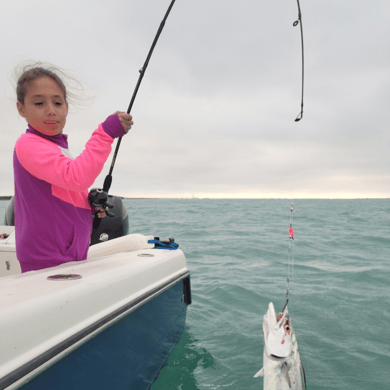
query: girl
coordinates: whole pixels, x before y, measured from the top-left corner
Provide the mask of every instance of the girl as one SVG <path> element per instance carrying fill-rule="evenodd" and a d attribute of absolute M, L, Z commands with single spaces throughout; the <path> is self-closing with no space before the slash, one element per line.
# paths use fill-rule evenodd
<path fill-rule="evenodd" d="M 104 164 L 110 153 L 113 140 L 126 134 L 133 124 L 132 116 L 123 112 L 117 112 L 109 117 L 95 130 L 81 155 L 74 160 L 68 150 L 67 136 L 63 132 L 68 111 L 67 90 L 56 71 L 37 66 L 24 72 L 19 78 L 17 84 L 17 107 L 19 114 L 29 123 L 26 132 L 16 141 L 14 156 L 16 254 L 23 272 L 51 267 L 71 261 L 86 259 L 91 235 L 93 211 L 88 202 L 88 190 L 102 170 Z M 105 212 L 101 210 L 98 216 L 103 217 Z"/>

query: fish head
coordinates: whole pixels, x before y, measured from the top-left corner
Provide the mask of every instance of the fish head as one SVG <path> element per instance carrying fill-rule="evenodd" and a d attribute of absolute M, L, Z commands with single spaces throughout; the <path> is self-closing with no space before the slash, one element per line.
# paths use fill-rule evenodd
<path fill-rule="evenodd" d="M 290 324 L 287 305 L 277 318 L 272 301 L 269 305 L 268 310 L 263 320 L 264 343 L 267 352 L 269 356 L 279 357 L 281 358 L 290 356 L 292 349 L 292 329 Z"/>

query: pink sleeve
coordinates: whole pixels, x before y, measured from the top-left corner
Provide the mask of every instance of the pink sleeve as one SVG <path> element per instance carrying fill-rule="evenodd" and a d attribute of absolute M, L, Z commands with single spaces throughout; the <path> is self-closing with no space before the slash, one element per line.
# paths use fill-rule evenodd
<path fill-rule="evenodd" d="M 19 138 L 15 147 L 17 157 L 23 167 L 31 174 L 37 178 L 65 189 L 78 192 L 86 191 L 93 183 L 102 170 L 105 162 L 110 154 L 113 138 L 105 132 L 102 125 L 99 125 L 98 129 L 94 131 L 83 152 L 74 160 L 64 155 L 60 147 L 53 143 L 45 139 L 33 134 L 26 134 Z"/>

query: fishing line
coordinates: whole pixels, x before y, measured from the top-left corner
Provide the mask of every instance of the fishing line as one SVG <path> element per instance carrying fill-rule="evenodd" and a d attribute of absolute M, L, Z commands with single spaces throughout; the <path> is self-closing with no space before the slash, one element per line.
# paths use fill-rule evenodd
<path fill-rule="evenodd" d="M 302 83 L 301 102 L 301 110 L 295 120 L 297 122 L 301 120 L 303 116 L 304 96 L 304 47 L 303 36 L 302 17 L 301 10 L 299 0 L 297 0 L 298 10 L 298 18 L 293 24 L 294 28 L 295 27 L 300 23 L 301 42 L 302 62 Z"/>
<path fill-rule="evenodd" d="M 164 27 L 165 23 L 174 4 L 176 0 L 172 0 L 164 17 L 160 25 L 149 52 L 145 62 L 143 66 L 139 71 L 140 75 L 127 110 L 127 114 L 130 114 L 133 105 L 139 88 L 145 73 L 151 57 L 160 35 Z M 111 186 L 112 182 L 112 174 L 117 156 L 119 149 L 121 143 L 122 137 L 120 137 L 117 142 L 115 151 L 113 157 L 109 172 L 105 179 L 103 187 L 103 191 L 108 192 Z"/>
<path fill-rule="evenodd" d="M 290 271 L 291 273 L 291 282 L 293 281 L 294 265 L 294 239 L 293 218 L 293 201 L 291 202 L 290 211 L 290 222 L 288 232 L 289 230 L 289 237 L 288 258 L 287 282 L 286 299 L 286 306 L 289 300 L 290 284 Z"/>
<path fill-rule="evenodd" d="M 288 232 L 289 232 L 288 260 L 287 278 L 286 301 L 283 311 L 285 307 L 286 307 L 289 301 L 290 285 L 290 278 L 293 283 L 294 271 L 294 234 L 293 221 L 294 203 L 293 201 L 294 197 L 295 177 L 293 180 L 293 190 L 290 209 L 290 220 Z M 301 104 L 301 110 L 296 119 L 294 120 L 297 122 L 301 120 L 303 116 L 304 96 L 304 47 L 303 38 L 302 15 L 299 0 L 297 0 L 298 10 L 298 18 L 293 24 L 294 28 L 300 23 L 301 42 L 302 62 L 302 81 Z M 296 142 L 294 142 L 294 160 L 295 162 L 296 148 Z"/>

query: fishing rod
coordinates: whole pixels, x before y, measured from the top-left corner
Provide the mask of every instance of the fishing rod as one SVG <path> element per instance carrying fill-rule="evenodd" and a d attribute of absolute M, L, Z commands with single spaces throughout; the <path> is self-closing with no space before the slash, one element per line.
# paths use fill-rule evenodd
<path fill-rule="evenodd" d="M 130 114 L 133 105 L 139 88 L 145 73 L 151 57 L 158 40 L 163 29 L 166 21 L 173 6 L 176 0 L 172 0 L 164 17 L 160 25 L 151 47 L 148 54 L 145 62 L 143 66 L 139 71 L 140 75 L 127 110 L 127 114 Z M 116 148 L 113 157 L 109 172 L 105 179 L 103 187 L 103 191 L 108 192 L 111 186 L 112 180 L 112 174 L 118 152 L 121 143 L 122 137 L 120 137 L 117 142 Z"/>
<path fill-rule="evenodd" d="M 304 49 L 303 36 L 302 17 L 300 5 L 299 0 L 297 0 L 298 10 L 298 18 L 293 24 L 294 28 L 295 27 L 300 23 L 301 41 L 302 61 L 302 84 L 301 103 L 301 110 L 295 120 L 297 122 L 301 120 L 303 116 L 304 95 Z"/>
<path fill-rule="evenodd" d="M 107 202 L 108 192 L 112 183 L 112 174 L 122 139 L 122 137 L 120 137 L 117 142 L 114 154 L 112 160 L 109 172 L 104 181 L 103 189 L 95 189 L 90 192 L 89 199 L 90 204 L 95 207 L 103 207 L 109 217 L 113 217 L 115 215 L 107 209 L 114 207 L 109 203 Z M 168 17 L 176 0 L 172 0 L 160 25 L 144 64 L 139 71 L 140 74 L 135 88 L 127 110 L 127 114 L 130 114 L 132 108 L 140 86 L 153 52 Z M 97 228 L 100 222 L 95 213 L 94 228 Z"/>

